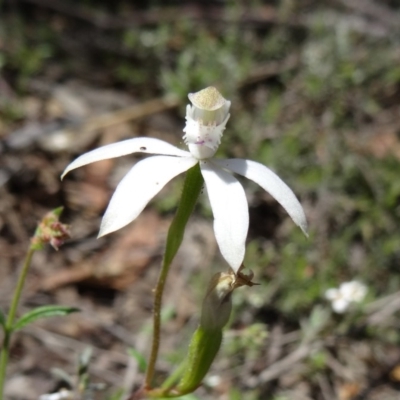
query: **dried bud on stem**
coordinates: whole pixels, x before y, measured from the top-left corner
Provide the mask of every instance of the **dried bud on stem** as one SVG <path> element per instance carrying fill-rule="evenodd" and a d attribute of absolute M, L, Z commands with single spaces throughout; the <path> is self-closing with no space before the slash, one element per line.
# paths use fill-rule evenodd
<path fill-rule="evenodd" d="M 251 281 L 253 274 L 251 270 L 247 276 L 241 272 L 244 267 L 243 264 L 236 275 L 232 269 L 226 273 L 216 273 L 211 280 L 205 297 L 203 301 L 200 327 L 206 330 L 220 330 L 225 326 L 229 319 L 232 307 L 231 298 L 232 292 L 237 288 L 243 286 L 252 286 L 256 284 Z"/>
<path fill-rule="evenodd" d="M 48 243 L 56 250 L 68 239 L 70 238 L 70 233 L 69 226 L 60 222 L 59 219 L 64 207 L 60 207 L 51 211 L 45 215 L 38 225 L 34 235 L 31 240 L 31 248 L 35 250 L 39 250 L 43 248 L 46 243 Z"/>

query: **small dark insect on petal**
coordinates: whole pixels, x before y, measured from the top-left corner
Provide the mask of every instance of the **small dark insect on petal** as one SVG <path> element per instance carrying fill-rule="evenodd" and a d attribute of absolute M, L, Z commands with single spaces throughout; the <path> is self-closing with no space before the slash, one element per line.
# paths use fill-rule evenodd
<path fill-rule="evenodd" d="M 140 150 L 144 151 L 148 149 L 145 147 L 140 147 Z"/>

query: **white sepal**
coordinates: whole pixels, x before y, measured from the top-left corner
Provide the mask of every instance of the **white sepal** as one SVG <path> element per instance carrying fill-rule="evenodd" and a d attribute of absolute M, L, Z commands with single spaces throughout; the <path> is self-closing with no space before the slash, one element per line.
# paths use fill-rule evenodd
<path fill-rule="evenodd" d="M 181 157 L 190 157 L 190 153 L 180 149 L 164 141 L 155 138 L 141 137 L 130 139 L 107 145 L 101 147 L 86 153 L 76 159 L 66 167 L 61 177 L 62 178 L 70 171 L 77 168 L 94 162 L 126 155 L 137 152 L 152 154 L 158 154 Z"/>
<path fill-rule="evenodd" d="M 253 181 L 259 185 L 279 202 L 293 220 L 302 230 L 307 237 L 307 223 L 304 211 L 300 203 L 293 192 L 273 171 L 261 164 L 250 160 L 240 159 L 228 159 L 226 160 L 213 160 L 213 162 L 221 167 L 241 175 Z"/>
<path fill-rule="evenodd" d="M 349 307 L 350 306 L 350 302 L 347 300 L 343 298 L 338 298 L 334 300 L 333 300 L 331 304 L 332 304 L 332 309 L 337 313 L 341 314 L 345 312 Z"/>
<path fill-rule="evenodd" d="M 123 227 L 135 219 L 142 211 L 151 199 L 172 179 L 176 176 L 194 166 L 198 161 L 192 157 L 183 157 L 153 156 L 145 159 L 139 162 L 126 174 L 117 187 L 112 197 L 102 221 L 99 236 L 100 237 L 117 230 Z"/>
<path fill-rule="evenodd" d="M 245 252 L 245 243 L 248 230 L 249 220 L 248 205 L 244 190 L 242 186 L 237 179 L 227 172 L 214 165 L 212 161 L 200 161 L 201 171 L 205 181 L 214 217 L 214 232 L 222 255 L 234 271 L 238 271 L 243 261 Z"/>

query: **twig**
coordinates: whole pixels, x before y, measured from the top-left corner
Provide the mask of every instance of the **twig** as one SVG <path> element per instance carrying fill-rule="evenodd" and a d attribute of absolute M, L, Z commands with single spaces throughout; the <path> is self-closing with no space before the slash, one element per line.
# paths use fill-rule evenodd
<path fill-rule="evenodd" d="M 95 136 L 98 131 L 123 122 L 132 121 L 140 119 L 156 113 L 171 109 L 177 107 L 180 103 L 179 99 L 174 96 L 167 96 L 147 101 L 140 104 L 131 106 L 115 111 L 88 118 L 86 121 L 76 127 L 64 129 L 54 132 L 41 141 L 41 145 L 46 149 L 54 151 L 57 147 L 57 143 L 74 142 L 79 132 L 79 141 L 90 142 Z"/>
<path fill-rule="evenodd" d="M 400 310 L 400 294 L 393 299 L 387 303 L 382 306 L 383 307 L 379 309 L 370 315 L 367 319 L 367 324 L 372 325 L 381 325 L 384 321 L 388 319 L 395 313 Z"/>
<path fill-rule="evenodd" d="M 326 354 L 326 365 L 334 372 L 336 376 L 341 378 L 346 381 L 351 381 L 355 379 L 355 374 L 352 370 L 352 369 L 340 363 L 339 360 L 334 357 L 328 352 Z"/>
<path fill-rule="evenodd" d="M 42 147 L 47 150 L 52 151 L 58 150 L 58 143 L 69 143 L 74 142 L 75 148 L 82 147 L 92 141 L 96 135 L 98 131 L 114 125 L 130 121 L 134 121 L 157 113 L 178 107 L 182 102 L 175 96 L 167 96 L 160 98 L 150 100 L 137 105 L 130 106 L 116 111 L 103 114 L 89 118 L 80 125 L 57 131 L 45 136 L 40 142 Z M 238 86 L 241 87 L 261 81 L 295 68 L 300 64 L 300 58 L 298 54 L 293 54 L 280 61 L 275 61 L 259 65 L 252 70 L 247 78 L 243 79 Z"/>
<path fill-rule="evenodd" d="M 255 381 L 257 385 L 270 381 L 277 378 L 282 374 L 287 372 L 290 369 L 296 364 L 308 356 L 312 352 L 321 348 L 323 343 L 319 340 L 318 342 L 312 343 L 301 344 L 297 349 L 284 358 L 278 361 L 273 364 L 268 368 L 261 373 L 256 381 Z"/>
<path fill-rule="evenodd" d="M 65 349 L 56 353 L 65 359 L 71 360 L 71 355 L 75 356 L 89 346 L 81 341 L 59 334 L 47 330 L 36 326 L 32 326 L 24 332 L 34 337 L 43 343 L 48 347 L 55 349 L 57 347 Z M 92 362 L 90 368 L 91 372 L 98 377 L 114 385 L 119 386 L 121 385 L 121 376 L 109 370 L 105 370 L 96 366 L 96 363 Z M 94 354 L 105 354 L 115 362 L 126 365 L 128 361 L 128 355 L 114 351 L 107 351 L 94 346 L 91 343 L 90 347 L 94 349 Z"/>
<path fill-rule="evenodd" d="M 392 29 L 399 30 L 400 28 L 400 13 L 383 5 L 382 2 L 375 2 L 371 0 L 336 0 L 340 3 L 348 8 L 355 10 L 362 14 L 366 15 L 376 20 L 378 20 L 385 26 L 390 25 Z"/>
<path fill-rule="evenodd" d="M 303 15 L 300 19 L 303 24 L 309 28 L 316 25 L 319 21 L 323 20 L 326 28 L 336 29 L 339 25 L 347 28 L 348 30 L 358 32 L 364 35 L 379 38 L 388 36 L 390 33 L 389 27 L 380 21 L 372 21 L 365 17 L 366 16 L 352 14 L 348 15 L 334 10 L 325 10 L 327 11 L 316 12 L 309 15 Z"/>
<path fill-rule="evenodd" d="M 290 70 L 294 69 L 300 65 L 300 54 L 295 53 L 288 56 L 282 60 L 276 61 L 270 61 L 267 63 L 259 65 L 253 68 L 249 75 L 240 82 L 239 83 L 239 87 L 255 83 L 281 74 Z"/>
<path fill-rule="evenodd" d="M 316 377 L 319 386 L 323 395 L 324 400 L 334 400 L 337 398 L 336 397 L 332 388 L 326 376 L 320 373 L 319 372 Z"/>
<path fill-rule="evenodd" d="M 98 28 L 105 30 L 116 30 L 149 25 L 157 25 L 161 23 L 171 23 L 182 19 L 207 23 L 211 24 L 215 23 L 224 24 L 258 25 L 275 24 L 297 27 L 303 26 L 295 18 L 287 19 L 289 18 L 282 19 L 276 9 L 271 6 L 266 6 L 254 8 L 241 12 L 239 16 L 230 16 L 226 12 L 226 7 L 222 6 L 206 6 L 180 5 L 179 8 L 175 7 L 169 7 L 155 8 L 145 11 L 135 10 L 128 16 L 111 16 L 107 14 L 97 12 L 87 7 L 79 5 L 70 5 L 65 2 L 57 0 L 21 0 L 22 2 L 34 4 L 37 6 L 47 8 L 64 15 L 89 23 Z"/>
<path fill-rule="evenodd" d="M 392 302 L 400 298 L 400 291 L 391 294 L 384 297 L 379 298 L 376 300 L 370 303 L 365 306 L 365 311 L 366 313 L 371 315 L 373 314 L 381 311 L 381 309 L 385 307 Z"/>

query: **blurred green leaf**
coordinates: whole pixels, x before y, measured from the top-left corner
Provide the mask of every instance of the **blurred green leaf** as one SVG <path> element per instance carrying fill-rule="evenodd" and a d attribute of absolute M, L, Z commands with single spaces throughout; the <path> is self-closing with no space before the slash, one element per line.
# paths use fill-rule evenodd
<path fill-rule="evenodd" d="M 198 397 L 193 394 L 187 394 L 179 397 L 175 397 L 175 399 L 180 400 L 200 400 L 199 397 Z M 166 400 L 171 398 L 159 398 L 159 400 Z"/>
<path fill-rule="evenodd" d="M 92 347 L 88 347 L 84 349 L 84 351 L 79 355 L 78 366 L 78 376 L 81 389 L 82 388 L 88 389 L 87 388 L 89 384 L 89 374 L 88 376 L 89 365 L 92 357 L 93 351 Z"/>
<path fill-rule="evenodd" d="M 115 392 L 112 393 L 105 398 L 108 400 L 122 400 L 124 395 L 124 390 L 122 389 L 116 389 Z"/>
<path fill-rule="evenodd" d="M 129 348 L 127 353 L 137 361 L 140 372 L 144 372 L 146 370 L 147 366 L 147 362 L 144 356 L 140 352 L 133 348 Z"/>
<path fill-rule="evenodd" d="M 57 381 L 65 382 L 67 384 L 71 387 L 73 387 L 74 383 L 74 377 L 70 375 L 69 374 L 69 373 L 60 368 L 51 368 L 51 373 L 54 378 L 58 380 Z"/>
<path fill-rule="evenodd" d="M 76 312 L 80 311 L 78 308 L 65 306 L 53 305 L 48 306 L 43 306 L 32 310 L 25 314 L 15 323 L 13 327 L 13 332 L 21 329 L 27 325 L 37 320 L 42 318 L 46 318 L 54 316 L 64 316 Z"/>
<path fill-rule="evenodd" d="M 6 321 L 6 317 L 2 310 L 0 308 L 0 325 L 4 327 L 5 327 Z"/>

